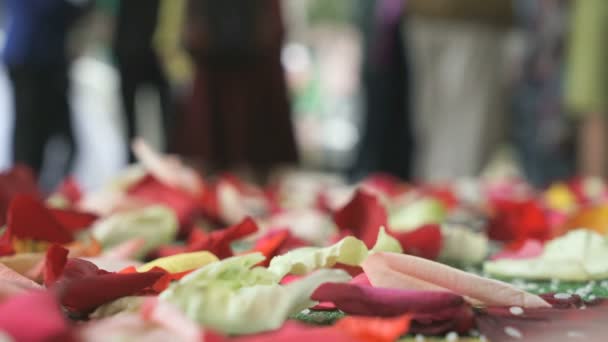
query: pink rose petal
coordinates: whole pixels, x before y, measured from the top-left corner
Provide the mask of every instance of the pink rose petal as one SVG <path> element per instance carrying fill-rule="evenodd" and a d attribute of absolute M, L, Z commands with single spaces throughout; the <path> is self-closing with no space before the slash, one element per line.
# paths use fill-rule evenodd
<path fill-rule="evenodd" d="M 421 258 L 403 254 L 387 253 L 377 253 L 368 257 L 362 265 L 373 286 L 382 287 L 424 290 L 449 290 L 460 295 L 470 298 L 475 302 L 490 306 L 551 307 L 548 303 L 538 296 L 523 291 L 509 284 L 499 281 L 485 278 L 469 273 L 432 261 Z"/>
<path fill-rule="evenodd" d="M 534 258 L 541 255 L 544 249 L 543 244 L 541 241 L 533 239 L 526 239 L 523 243 L 519 243 L 514 246 L 507 246 L 501 251 L 491 257 L 491 260 L 510 259 L 527 259 Z"/>
<path fill-rule="evenodd" d="M 16 341 L 67 341 L 71 340 L 70 328 L 61 311 L 60 307 L 55 298 L 50 292 L 34 291 L 33 292 L 13 297 L 0 304 L 0 330 L 6 333 Z"/>

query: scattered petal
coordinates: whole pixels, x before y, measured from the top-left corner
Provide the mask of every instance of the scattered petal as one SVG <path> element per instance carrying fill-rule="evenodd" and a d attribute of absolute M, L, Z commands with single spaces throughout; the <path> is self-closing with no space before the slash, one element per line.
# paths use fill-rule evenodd
<path fill-rule="evenodd" d="M 67 341 L 71 339 L 71 335 L 70 328 L 61 311 L 59 305 L 51 294 L 47 292 L 38 291 L 35 291 L 10 298 L 0 304 L 0 330 L 6 333 L 16 341 Z"/>
<path fill-rule="evenodd" d="M 139 251 L 136 257 L 142 257 L 150 251 L 173 240 L 177 232 L 177 221 L 172 211 L 166 207 L 158 206 L 152 206 L 144 208 L 126 212 L 117 213 L 97 222 L 93 228 L 93 236 L 106 248 L 110 248 L 118 245 L 127 240 L 137 238 L 145 240 L 145 245 Z"/>
<path fill-rule="evenodd" d="M 321 268 L 330 268 L 339 263 L 352 266 L 359 266 L 368 255 L 368 250 L 363 242 L 351 236 L 348 236 L 332 246 L 323 248 L 317 247 L 305 247 L 296 249 L 272 259 L 270 263 L 269 270 L 281 278 L 288 274 L 304 275 Z"/>
<path fill-rule="evenodd" d="M 137 268 L 137 272 L 147 272 L 155 267 L 159 267 L 170 273 L 178 273 L 200 268 L 212 262 L 218 261 L 218 258 L 214 255 L 206 251 L 200 252 L 184 253 L 157 259 L 147 263 Z"/>
<path fill-rule="evenodd" d="M 372 248 L 376 241 L 381 227 L 386 226 L 388 222 L 386 210 L 381 204 L 375 196 L 369 194 L 362 190 L 358 190 L 354 196 L 346 206 L 334 213 L 333 219 L 340 230 L 349 232 L 356 237 L 362 240 L 368 248 Z"/>
<path fill-rule="evenodd" d="M 608 277 L 608 265 L 604 262 L 608 256 L 608 243 L 604 237 L 593 231 L 581 229 L 569 233 L 546 243 L 543 253 L 539 256 L 531 259 L 515 260 L 504 259 L 493 261 L 489 261 L 484 264 L 484 271 L 492 275 L 504 277 L 515 277 L 529 279 L 554 279 L 576 281 L 587 281 L 593 279 L 603 279 Z"/>
<path fill-rule="evenodd" d="M 251 268 L 264 258 L 259 254 L 248 254 L 242 256 L 234 257 L 210 264 L 184 277 L 161 294 L 161 298 L 175 305 L 190 318 L 206 326 L 221 332 L 233 334 L 254 333 L 278 329 L 289 316 L 311 306 L 310 295 L 321 283 L 330 282 L 347 281 L 350 277 L 340 270 L 322 270 L 284 286 L 278 284 L 278 279 L 271 272 L 259 267 Z"/>
<path fill-rule="evenodd" d="M 419 290 L 449 290 L 460 295 L 470 298 L 475 302 L 490 306 L 520 306 L 525 308 L 544 307 L 550 307 L 548 303 L 539 297 L 518 289 L 512 285 L 499 281 L 485 278 L 425 259 L 402 254 L 386 253 L 378 253 L 368 257 L 363 266 L 365 272 L 374 286 L 399 288 Z"/>

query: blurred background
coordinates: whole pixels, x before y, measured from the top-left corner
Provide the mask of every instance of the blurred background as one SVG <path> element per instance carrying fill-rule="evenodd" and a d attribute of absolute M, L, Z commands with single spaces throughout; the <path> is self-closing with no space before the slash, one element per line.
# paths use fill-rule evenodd
<path fill-rule="evenodd" d="M 608 2 L 602 0 L 224 0 L 0 0 L 0 36 L 4 62 L 0 70 L 0 169 L 22 162 L 35 170 L 44 189 L 53 189 L 66 174 L 73 174 L 86 189 L 98 188 L 133 160 L 127 141 L 140 135 L 160 150 L 177 154 L 206 173 L 229 171 L 263 182 L 276 167 L 285 166 L 339 174 L 353 181 L 379 171 L 408 181 L 440 183 L 495 172 L 526 179 L 538 188 L 575 175 L 604 176 L 606 159 L 605 105 L 608 101 L 608 70 L 604 40 L 608 35 Z"/>

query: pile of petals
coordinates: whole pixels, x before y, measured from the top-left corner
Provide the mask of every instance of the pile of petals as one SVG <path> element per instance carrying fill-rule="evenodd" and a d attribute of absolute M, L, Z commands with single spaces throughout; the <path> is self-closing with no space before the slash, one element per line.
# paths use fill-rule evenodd
<path fill-rule="evenodd" d="M 334 177 L 293 172 L 280 174 L 267 185 L 257 185 L 233 175 L 204 176 L 175 157 L 158 154 L 140 139 L 132 145 L 140 163 L 127 169 L 108 185 L 91 193 L 82 190 L 75 178 L 67 178 L 55 192 L 45 195 L 37 188 L 29 169 L 19 166 L 0 174 L 0 216 L 4 225 L 0 230 L 0 340 L 29 341 L 104 341 L 108 340 L 195 341 L 395 341 L 404 336 L 482 335 L 493 341 L 525 339 L 555 341 L 570 338 L 600 339 L 603 329 L 601 322 L 608 318 L 607 303 L 601 298 L 584 298 L 568 293 L 533 294 L 500 279 L 516 278 L 543 281 L 601 281 L 608 278 L 608 240 L 608 188 L 601 180 L 581 179 L 555 184 L 541 192 L 518 180 L 480 180 L 437 185 L 407 184 L 387 175 L 373 175 L 356 185 L 347 184 Z M 322 314 L 335 319 L 314 325 L 306 318 Z"/>

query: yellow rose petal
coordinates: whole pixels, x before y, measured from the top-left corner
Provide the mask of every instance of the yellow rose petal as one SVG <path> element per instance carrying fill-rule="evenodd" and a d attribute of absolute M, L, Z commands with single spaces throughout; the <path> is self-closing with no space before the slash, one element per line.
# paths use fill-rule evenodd
<path fill-rule="evenodd" d="M 576 204 L 576 199 L 574 194 L 570 190 L 566 184 L 562 183 L 558 183 L 553 185 L 545 192 L 544 196 L 548 207 L 554 210 L 562 212 L 570 212 L 575 208 Z"/>
<path fill-rule="evenodd" d="M 145 272 L 155 267 L 159 267 L 171 273 L 178 273 L 199 268 L 213 262 L 218 261 L 218 258 L 212 253 L 205 251 L 198 252 L 184 253 L 156 259 L 137 268 L 137 272 Z"/>

